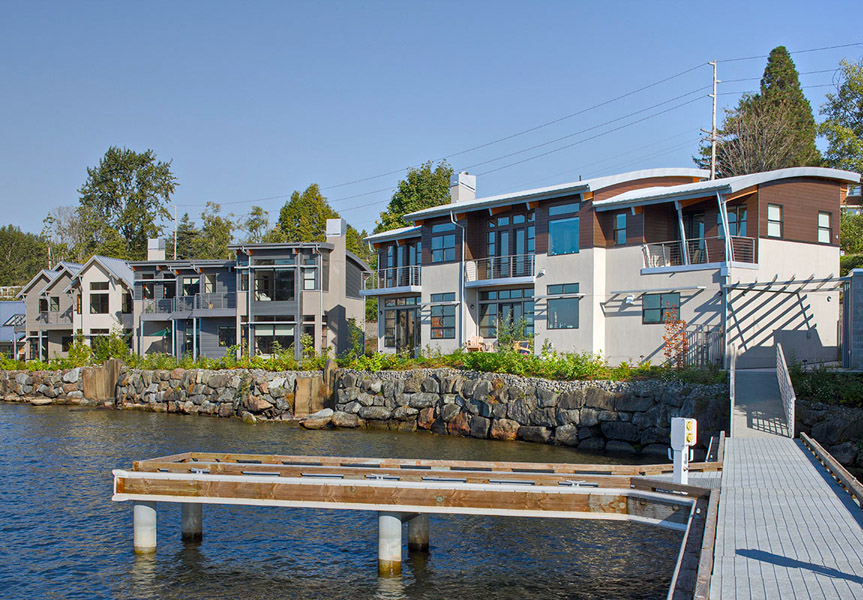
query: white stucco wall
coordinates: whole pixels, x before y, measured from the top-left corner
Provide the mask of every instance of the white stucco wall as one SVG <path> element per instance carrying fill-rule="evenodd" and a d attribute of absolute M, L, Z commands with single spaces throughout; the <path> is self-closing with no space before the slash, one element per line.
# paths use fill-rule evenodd
<path fill-rule="evenodd" d="M 81 314 L 74 314 L 74 331 L 80 330 L 88 341 L 93 329 L 105 329 L 109 331 L 132 329 L 134 321 L 133 314 L 122 314 L 122 307 L 123 297 L 127 291 L 123 283 L 113 277 L 97 263 L 93 262 L 79 274 L 79 284 L 76 292 L 82 294 Z M 95 282 L 108 282 L 108 291 L 96 291 L 92 293 L 108 293 L 108 312 L 103 314 L 90 314 L 90 285 Z"/>

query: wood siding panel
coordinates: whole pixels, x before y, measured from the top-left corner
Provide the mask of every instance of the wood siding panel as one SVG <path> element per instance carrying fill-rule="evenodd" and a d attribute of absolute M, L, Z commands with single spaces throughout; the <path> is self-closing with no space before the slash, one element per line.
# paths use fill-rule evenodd
<path fill-rule="evenodd" d="M 818 243 L 818 212 L 830 212 L 833 237 L 830 245 L 839 246 L 839 241 L 836 237 L 839 231 L 840 199 L 841 184 L 834 181 L 827 181 L 811 178 L 800 178 L 759 186 L 758 236 L 767 238 L 767 204 L 780 204 L 783 208 L 783 240 L 807 243 Z"/>
<path fill-rule="evenodd" d="M 643 211 L 644 219 L 644 239 L 646 243 L 656 243 L 676 240 L 679 239 L 679 228 L 677 214 L 673 204 L 661 204 L 657 205 L 645 206 Z"/>

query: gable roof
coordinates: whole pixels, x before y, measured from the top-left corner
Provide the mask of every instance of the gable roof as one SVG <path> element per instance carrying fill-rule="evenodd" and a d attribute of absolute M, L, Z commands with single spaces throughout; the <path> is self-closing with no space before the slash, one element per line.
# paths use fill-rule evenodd
<path fill-rule="evenodd" d="M 134 273 L 125 260 L 97 255 L 93 255 L 75 275 L 70 282 L 65 291 L 69 291 L 80 278 L 93 264 L 97 264 L 104 268 L 110 276 L 124 284 L 130 289 L 134 287 Z"/>
<path fill-rule="evenodd" d="M 45 285 L 43 289 L 55 280 L 64 269 L 74 276 L 82 266 L 81 264 L 65 261 L 59 261 L 55 266 L 50 269 L 42 269 L 28 282 L 16 296 L 18 298 L 22 298 L 32 286 L 36 284 L 42 277 L 46 277 Z"/>
<path fill-rule="evenodd" d="M 732 194 L 751 187 L 790 178 L 811 177 L 837 180 L 848 182 L 860 182 L 860 174 L 836 169 L 813 167 L 795 167 L 764 172 L 667 187 L 654 187 L 632 190 L 594 203 L 595 210 L 599 212 L 639 205 L 702 197 L 716 193 L 725 194 Z"/>
<path fill-rule="evenodd" d="M 552 186 L 527 190 L 518 192 L 476 199 L 471 201 L 447 204 L 418 211 L 404 215 L 405 219 L 413 221 L 444 215 L 454 212 L 467 212 L 532 200 L 547 199 L 579 193 L 592 192 L 618 184 L 645 179 L 663 177 L 681 177 L 704 178 L 710 175 L 708 171 L 692 168 L 661 168 L 635 171 Z"/>

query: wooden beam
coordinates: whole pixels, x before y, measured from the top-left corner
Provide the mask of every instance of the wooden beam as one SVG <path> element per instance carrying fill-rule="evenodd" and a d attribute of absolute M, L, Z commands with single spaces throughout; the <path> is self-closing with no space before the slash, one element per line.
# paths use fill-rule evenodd
<path fill-rule="evenodd" d="M 594 192 L 586 192 L 582 194 L 582 201 L 588 201 L 593 199 L 594 197 Z"/>
<path fill-rule="evenodd" d="M 501 206 L 497 207 L 494 207 L 490 208 L 490 213 L 492 216 L 510 211 L 513 208 L 510 206 Z"/>

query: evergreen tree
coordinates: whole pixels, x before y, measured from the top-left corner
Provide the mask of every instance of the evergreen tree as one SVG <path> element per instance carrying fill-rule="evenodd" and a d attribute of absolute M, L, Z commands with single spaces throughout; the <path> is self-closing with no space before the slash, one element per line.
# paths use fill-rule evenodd
<path fill-rule="evenodd" d="M 48 266 L 48 258 L 47 245 L 40 237 L 30 233 L 26 233 L 16 226 L 8 225 L 0 228 L 0 285 L 4 286 L 21 285 L 26 284 L 39 270 Z"/>
<path fill-rule="evenodd" d="M 177 259 L 182 259 L 186 260 L 195 258 L 194 253 L 195 246 L 201 233 L 190 219 L 187 212 L 181 218 L 178 224 L 177 231 Z M 166 254 L 169 258 L 173 258 L 173 239 L 169 239 L 166 247 L 170 249 Z"/>
<path fill-rule="evenodd" d="M 773 108 L 786 111 L 792 123 L 792 136 L 794 143 L 794 149 L 791 158 L 793 164 L 788 166 L 817 166 L 821 161 L 820 154 L 815 145 L 816 127 L 811 105 L 802 92 L 797 71 L 790 54 L 784 46 L 778 46 L 770 52 L 760 86 L 760 95 L 755 97 L 755 101 L 764 103 Z"/>
<path fill-rule="evenodd" d="M 819 127 L 819 134 L 827 138 L 828 146 L 824 162 L 831 167 L 849 170 L 863 174 L 863 59 L 855 63 L 843 59 L 840 63 L 840 74 L 835 94 L 827 94 L 827 102 L 821 107 L 821 113 L 827 118 Z"/>
<path fill-rule="evenodd" d="M 436 165 L 429 161 L 419 167 L 409 169 L 405 178 L 399 181 L 398 185 L 386 210 L 380 214 L 380 218 L 375 229 L 375 234 L 410 225 L 402 218 L 405 214 L 432 207 L 447 204 L 450 199 L 449 191 L 450 179 L 453 173 L 453 169 L 445 160 Z"/>

